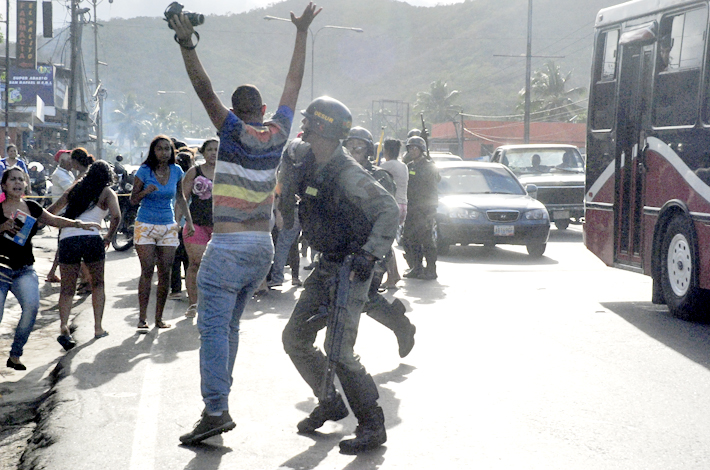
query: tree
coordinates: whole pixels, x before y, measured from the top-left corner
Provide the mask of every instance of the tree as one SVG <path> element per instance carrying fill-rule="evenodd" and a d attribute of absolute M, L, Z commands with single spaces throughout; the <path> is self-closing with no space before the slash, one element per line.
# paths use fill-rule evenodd
<path fill-rule="evenodd" d="M 432 123 L 440 123 L 453 121 L 462 110 L 459 105 L 454 104 L 461 93 L 457 90 L 449 91 L 447 83 L 441 80 L 437 80 L 430 84 L 430 91 L 417 92 L 417 100 L 414 106 L 414 110 L 424 114 L 425 118 Z"/>
<path fill-rule="evenodd" d="M 531 78 L 531 114 L 533 113 L 534 120 L 541 120 L 575 122 L 586 122 L 586 114 L 583 107 L 577 104 L 586 94 L 586 88 L 578 87 L 567 90 L 567 83 L 571 76 L 572 70 L 563 77 L 560 71 L 560 67 L 556 65 L 554 61 L 550 60 L 544 64 L 543 68 L 534 72 Z M 519 93 L 521 100 L 516 109 L 520 111 L 524 111 L 525 89 L 521 89 Z"/>
<path fill-rule="evenodd" d="M 146 127 L 148 122 L 147 115 L 142 104 L 138 103 L 134 93 L 128 93 L 118 104 L 116 108 L 111 115 L 111 122 L 116 125 L 118 134 L 119 144 L 120 145 L 127 141 L 130 147 L 142 141 L 143 131 Z"/>

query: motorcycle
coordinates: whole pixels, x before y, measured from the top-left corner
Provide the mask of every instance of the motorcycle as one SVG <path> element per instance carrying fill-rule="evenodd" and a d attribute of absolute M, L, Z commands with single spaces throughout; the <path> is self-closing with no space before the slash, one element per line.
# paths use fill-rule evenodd
<path fill-rule="evenodd" d="M 51 181 L 46 177 L 44 166 L 38 162 L 33 162 L 28 165 L 28 172 L 30 180 L 30 195 L 35 196 L 35 200 L 44 208 L 49 207 L 52 203 L 51 193 L 50 189 L 52 185 Z"/>
<path fill-rule="evenodd" d="M 121 175 L 119 181 L 115 190 L 119 199 L 119 206 L 121 210 L 121 218 L 118 228 L 111 241 L 113 248 L 117 251 L 125 251 L 131 248 L 134 243 L 133 239 L 135 222 L 139 206 L 130 204 L 130 197 L 133 186 L 133 179 L 128 175 Z"/>

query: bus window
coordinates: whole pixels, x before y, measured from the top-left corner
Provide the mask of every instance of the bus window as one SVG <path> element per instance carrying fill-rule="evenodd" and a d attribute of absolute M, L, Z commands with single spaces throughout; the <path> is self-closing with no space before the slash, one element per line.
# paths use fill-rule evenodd
<path fill-rule="evenodd" d="M 700 75 L 707 23 L 707 8 L 705 7 L 675 15 L 666 17 L 661 21 L 659 40 L 657 45 L 658 55 L 656 70 L 658 74 L 655 81 L 653 108 L 653 124 L 658 127 L 693 125 L 696 120 L 698 108 L 697 95 L 700 82 Z"/>
<path fill-rule="evenodd" d="M 619 30 L 613 30 L 606 33 L 605 34 L 604 55 L 602 61 L 601 81 L 610 81 L 616 79 L 616 61 L 618 42 Z"/>
<path fill-rule="evenodd" d="M 594 89 L 594 102 L 591 122 L 592 126 L 595 130 L 606 130 L 611 129 L 614 115 L 615 93 L 617 69 L 617 54 L 619 34 L 619 30 L 615 29 L 599 34 L 597 48 L 598 53 L 595 59 L 595 75 L 593 83 Z"/>

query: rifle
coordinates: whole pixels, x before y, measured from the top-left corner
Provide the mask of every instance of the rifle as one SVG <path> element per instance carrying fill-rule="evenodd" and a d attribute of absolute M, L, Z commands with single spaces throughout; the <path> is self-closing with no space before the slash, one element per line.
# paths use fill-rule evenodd
<path fill-rule="evenodd" d="M 423 113 L 420 113 L 421 122 L 422 126 L 421 136 L 425 142 L 426 146 L 426 153 L 427 159 L 431 160 L 431 158 L 429 150 L 428 133 L 426 127 L 423 115 Z"/>
<path fill-rule="evenodd" d="M 341 345 L 344 333 L 344 325 L 341 319 L 343 315 L 347 315 L 347 307 L 350 284 L 350 277 L 352 266 L 353 255 L 347 255 L 339 270 L 335 288 L 336 291 L 333 309 L 328 316 L 327 327 L 330 337 L 326 347 L 327 359 L 327 364 L 325 373 L 323 378 L 322 389 L 320 400 L 327 402 L 333 399 L 335 394 L 334 381 L 336 369 L 339 362 Z"/>

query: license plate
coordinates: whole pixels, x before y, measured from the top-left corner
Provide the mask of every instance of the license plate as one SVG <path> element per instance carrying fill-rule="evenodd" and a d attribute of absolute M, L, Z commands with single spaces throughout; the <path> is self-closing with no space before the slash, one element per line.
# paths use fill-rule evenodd
<path fill-rule="evenodd" d="M 563 219 L 569 219 L 570 217 L 570 211 L 554 211 L 553 214 L 553 218 L 554 220 Z"/>
<path fill-rule="evenodd" d="M 497 236 L 513 236 L 514 234 L 514 226 L 512 225 L 494 225 L 494 235 Z"/>

